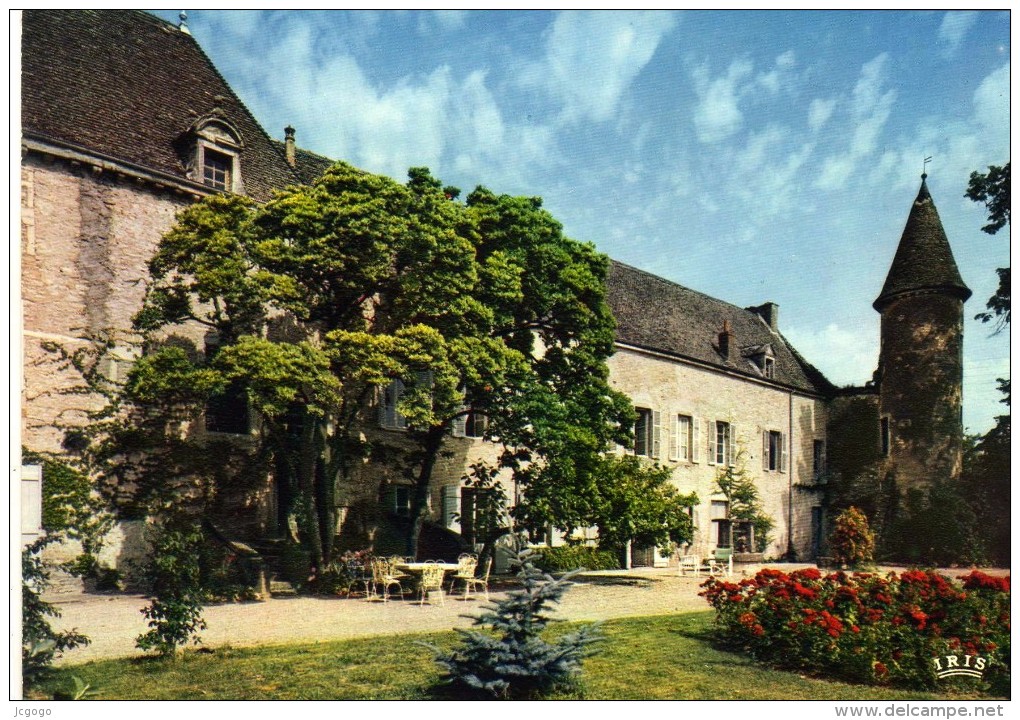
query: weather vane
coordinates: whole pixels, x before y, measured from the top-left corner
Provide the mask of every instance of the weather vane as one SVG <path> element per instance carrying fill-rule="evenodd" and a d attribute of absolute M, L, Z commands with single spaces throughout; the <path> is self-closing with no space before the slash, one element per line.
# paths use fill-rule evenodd
<path fill-rule="evenodd" d="M 923 163 L 923 176 L 926 177 L 927 175 L 926 168 L 928 163 L 932 160 L 932 156 L 928 156 L 924 158 Z"/>

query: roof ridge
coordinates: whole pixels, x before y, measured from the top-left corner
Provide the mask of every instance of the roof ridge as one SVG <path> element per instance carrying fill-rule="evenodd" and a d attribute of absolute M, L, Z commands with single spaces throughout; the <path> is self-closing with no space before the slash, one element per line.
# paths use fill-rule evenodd
<path fill-rule="evenodd" d="M 625 268 L 642 274 L 659 281 L 698 295 L 717 303 L 722 304 L 751 315 L 760 318 L 760 315 L 748 309 L 729 302 L 679 283 L 651 272 L 614 259 L 610 257 L 610 262 Z"/>
<path fill-rule="evenodd" d="M 313 156 L 316 158 L 333 162 L 337 162 L 338 160 L 329 156 L 295 145 L 295 150 L 302 153 Z M 284 140 L 277 140 L 273 138 L 270 138 L 272 142 L 276 145 L 285 147 L 286 143 Z"/>

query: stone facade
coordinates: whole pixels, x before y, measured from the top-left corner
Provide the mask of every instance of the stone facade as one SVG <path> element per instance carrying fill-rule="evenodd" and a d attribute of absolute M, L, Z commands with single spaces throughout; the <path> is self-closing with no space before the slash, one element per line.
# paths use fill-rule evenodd
<path fill-rule="evenodd" d="M 733 455 L 734 466 L 749 473 L 759 491 L 764 511 L 776 523 L 765 554 L 776 559 L 792 548 L 799 558 L 812 556 L 812 507 L 818 506 L 799 488 L 816 484 L 816 443 L 826 443 L 827 406 L 824 398 L 755 381 L 707 367 L 703 367 L 633 348 L 619 347 L 609 362 L 611 384 L 631 397 L 637 408 L 646 408 L 659 415 L 660 447 L 647 450 L 649 461 L 672 467 L 674 485 L 683 493 L 697 492 L 700 502 L 693 515 L 696 531 L 692 551 L 705 556 L 720 544 L 716 523 L 724 497 L 715 483 L 722 466 L 711 455 L 710 431 L 712 422 L 728 422 L 736 445 Z M 769 432 L 780 433 L 785 444 L 786 462 L 768 470 L 763 436 Z M 669 435 L 682 426 L 673 417 L 691 418 L 687 452 L 683 454 Z"/>
<path fill-rule="evenodd" d="M 84 386 L 81 375 L 63 358 L 98 338 L 111 335 L 118 343 L 120 357 L 129 362 L 137 351 L 137 338 L 131 334 L 131 319 L 141 306 L 148 275 L 147 264 L 163 232 L 173 223 L 175 213 L 190 202 L 190 198 L 138 184 L 134 179 L 84 164 L 34 153 L 27 155 L 22 165 L 22 234 L 21 243 L 24 362 L 25 370 L 22 394 L 22 444 L 38 452 L 61 452 L 64 430 L 87 423 L 87 414 L 103 407 L 102 397 L 80 393 Z"/>

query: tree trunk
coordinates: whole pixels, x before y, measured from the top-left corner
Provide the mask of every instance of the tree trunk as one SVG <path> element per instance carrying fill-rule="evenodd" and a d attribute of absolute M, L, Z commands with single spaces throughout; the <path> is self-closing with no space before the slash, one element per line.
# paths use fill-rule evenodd
<path fill-rule="evenodd" d="M 422 460 L 414 486 L 414 492 L 410 508 L 412 521 L 406 541 L 405 551 L 408 556 L 418 558 L 418 547 L 421 531 L 428 505 L 428 499 L 434 467 L 446 433 L 446 425 L 432 427 L 426 432 L 422 442 Z"/>
<path fill-rule="evenodd" d="M 505 526 L 491 531 L 484 536 L 483 541 L 483 545 L 479 557 L 477 565 L 477 571 L 481 574 L 487 566 L 487 563 L 494 560 L 494 553 L 495 543 L 504 536 L 512 533 L 513 529 L 509 526 Z"/>

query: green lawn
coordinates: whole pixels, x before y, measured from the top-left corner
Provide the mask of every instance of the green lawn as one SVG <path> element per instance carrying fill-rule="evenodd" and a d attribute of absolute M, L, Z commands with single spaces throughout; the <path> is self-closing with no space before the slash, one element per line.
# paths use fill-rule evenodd
<path fill-rule="evenodd" d="M 459 641 L 453 632 L 425 635 L 407 635 L 307 644 L 238 648 L 217 648 L 212 652 L 189 652 L 175 663 L 146 658 L 94 662 L 60 669 L 41 690 L 48 694 L 73 688 L 72 674 L 99 690 L 96 699 L 429 699 L 429 687 L 439 676 L 428 649 L 417 643 L 424 641 L 448 648 Z M 635 699 L 828 699 L 835 700 L 936 699 L 948 696 L 860 686 L 803 677 L 798 674 L 767 669 L 740 655 L 715 649 L 709 637 L 712 612 L 623 619 L 603 623 L 606 639 L 603 652 L 587 661 L 579 689 L 573 693 L 560 695 L 556 699 L 618 700 Z"/>

